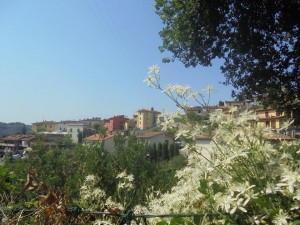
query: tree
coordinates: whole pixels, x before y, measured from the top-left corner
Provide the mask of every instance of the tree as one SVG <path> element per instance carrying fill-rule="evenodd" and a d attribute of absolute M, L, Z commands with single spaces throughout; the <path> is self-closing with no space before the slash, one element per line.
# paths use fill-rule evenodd
<path fill-rule="evenodd" d="M 168 50 L 173 53 L 172 60 L 179 59 L 186 67 L 199 65 L 211 67 L 213 59 L 220 58 L 225 59 L 221 69 L 226 78 L 225 85 L 232 84 L 236 90 L 232 92 L 232 96 L 242 99 L 251 99 L 255 96 L 266 105 L 270 105 L 280 110 L 287 110 L 299 105 L 300 89 L 300 80 L 299 76 L 300 68 L 300 1 L 267 0 L 263 1 L 209 0 L 156 0 L 156 12 L 160 17 L 165 25 L 160 34 L 163 41 L 160 51 Z M 168 63 L 171 59 L 164 59 Z"/>
<path fill-rule="evenodd" d="M 116 150 L 120 150 L 124 149 L 124 145 L 126 144 L 126 138 L 120 133 L 118 133 L 114 135 L 113 138 L 114 143 Z"/>
<path fill-rule="evenodd" d="M 158 161 L 162 160 L 163 152 L 163 147 L 162 143 L 158 143 L 157 148 L 157 157 Z"/>
<path fill-rule="evenodd" d="M 168 144 L 169 143 L 165 142 L 163 144 L 163 160 L 169 160 L 170 156 L 169 158 L 169 151 Z"/>
<path fill-rule="evenodd" d="M 172 142 L 170 145 L 169 154 L 171 159 L 172 158 L 175 156 L 175 144 Z"/>

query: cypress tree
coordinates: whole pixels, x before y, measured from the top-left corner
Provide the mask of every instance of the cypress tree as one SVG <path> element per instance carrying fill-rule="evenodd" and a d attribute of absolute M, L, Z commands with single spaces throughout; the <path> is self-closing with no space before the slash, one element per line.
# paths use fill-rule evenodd
<path fill-rule="evenodd" d="M 162 143 L 159 143 L 158 145 L 157 154 L 158 158 L 157 156 L 158 160 L 158 161 L 162 159 L 163 146 Z"/>
<path fill-rule="evenodd" d="M 169 153 L 168 144 L 166 141 L 163 145 L 163 159 L 165 160 L 169 160 L 170 156 L 169 158 Z"/>
<path fill-rule="evenodd" d="M 173 141 L 170 145 L 169 150 L 169 154 L 170 158 L 174 157 L 175 153 L 175 147 Z"/>

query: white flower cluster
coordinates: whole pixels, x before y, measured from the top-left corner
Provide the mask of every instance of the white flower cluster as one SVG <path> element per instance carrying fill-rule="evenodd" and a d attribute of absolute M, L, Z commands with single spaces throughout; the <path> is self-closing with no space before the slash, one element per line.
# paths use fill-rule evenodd
<path fill-rule="evenodd" d="M 215 129 L 210 133 L 213 137 L 211 143 L 211 148 L 206 149 L 192 141 L 186 145 L 182 151 L 188 152 L 187 156 L 188 166 L 177 172 L 178 183 L 170 192 L 152 197 L 146 207 L 139 206 L 135 208 L 141 213 L 152 214 L 184 213 L 210 213 L 215 212 L 224 215 L 220 218 L 210 218 L 206 217 L 202 224 L 235 224 L 237 218 L 245 224 L 289 224 L 295 219 L 300 217 L 300 174 L 299 159 L 300 147 L 299 143 L 292 142 L 288 143 L 284 142 L 275 145 L 271 144 L 263 137 L 272 131 L 258 123 L 255 127 L 251 121 L 257 121 L 256 114 L 248 110 L 241 113 L 231 111 L 225 115 L 221 110 L 216 110 L 209 115 L 210 125 L 215 125 Z M 203 135 L 209 125 L 192 119 L 179 120 L 181 115 L 177 114 L 171 116 L 165 115 L 162 124 L 163 130 L 176 129 L 175 138 L 179 140 L 185 139 L 194 140 L 198 136 Z M 188 98 L 196 94 L 188 86 L 170 85 L 164 91 L 159 84 L 159 80 L 155 80 L 154 87 L 165 92 L 175 103 L 183 108 L 187 105 Z M 155 66 L 155 74 L 158 75 L 159 69 Z M 206 92 L 211 93 L 210 85 Z M 179 102 L 178 97 L 185 99 Z M 178 121 L 185 124 L 179 126 Z M 183 101 L 184 105 L 180 105 Z M 157 219 L 152 221 L 157 222 Z"/>
<path fill-rule="evenodd" d="M 122 189 L 131 190 L 134 188 L 133 182 L 134 180 L 134 178 L 132 174 L 128 175 L 126 172 L 126 171 L 125 169 L 122 173 L 118 174 L 116 178 L 119 180 L 118 186 L 118 190 Z"/>
<path fill-rule="evenodd" d="M 149 87 L 155 88 L 161 91 L 166 94 L 169 98 L 173 100 L 180 109 L 184 109 L 188 108 L 188 103 L 189 101 L 193 101 L 203 106 L 209 104 L 209 97 L 212 91 L 213 91 L 213 87 L 209 84 L 205 89 L 197 91 L 193 91 L 190 86 L 186 85 L 175 84 L 171 84 L 167 85 L 165 89 L 161 86 L 160 81 L 160 68 L 156 65 L 152 65 L 154 66 L 149 67 L 149 70 L 148 75 L 144 81 L 145 82 L 146 82 Z M 206 102 L 204 98 L 205 94 L 209 95 L 208 96 L 208 98 Z"/>
<path fill-rule="evenodd" d="M 99 179 L 94 175 L 87 175 L 85 179 L 83 186 L 80 189 L 80 199 L 79 203 L 82 208 L 89 210 L 101 210 L 109 208 L 117 208 L 121 210 L 123 210 L 123 206 L 119 203 L 113 201 L 111 197 L 108 197 L 104 191 L 97 186 L 99 186 L 98 181 L 99 183 Z"/>

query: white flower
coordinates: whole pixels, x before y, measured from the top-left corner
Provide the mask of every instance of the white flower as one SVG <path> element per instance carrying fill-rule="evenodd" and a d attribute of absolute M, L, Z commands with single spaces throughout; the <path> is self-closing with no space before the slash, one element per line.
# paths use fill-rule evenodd
<path fill-rule="evenodd" d="M 234 212 L 238 209 L 244 212 L 248 212 L 247 211 L 244 207 L 247 203 L 243 198 L 238 198 L 240 199 L 235 199 L 235 201 L 233 203 L 233 207 L 230 212 L 230 214 L 236 213 Z"/>
<path fill-rule="evenodd" d="M 127 177 L 125 177 L 129 182 L 133 182 L 134 180 L 134 178 L 132 174 L 128 175 Z"/>
<path fill-rule="evenodd" d="M 213 90 L 213 86 L 211 85 L 207 85 L 207 88 L 206 86 L 205 91 L 208 93 L 206 94 L 210 94 Z"/>
<path fill-rule="evenodd" d="M 299 188 L 296 192 L 294 198 L 293 196 L 293 200 L 296 200 L 300 202 L 300 190 Z"/>
<path fill-rule="evenodd" d="M 148 75 L 144 81 L 145 82 L 146 82 L 148 86 L 154 86 L 152 85 L 156 84 L 156 78 L 150 75 L 149 76 Z"/>
<path fill-rule="evenodd" d="M 275 225 L 283 225 L 288 224 L 288 221 L 286 220 L 291 219 L 286 212 L 284 212 L 281 208 L 278 213 L 274 218 L 272 221 Z"/>
<path fill-rule="evenodd" d="M 124 171 L 118 174 L 116 178 L 125 178 L 123 177 L 127 176 L 126 170 L 124 170 Z"/>
<path fill-rule="evenodd" d="M 284 122 L 279 130 L 282 131 L 280 130 L 284 130 L 288 129 L 288 127 L 294 123 L 294 120 L 288 121 L 290 120 Z"/>
<path fill-rule="evenodd" d="M 189 130 L 187 130 L 181 129 L 183 130 L 179 130 L 176 134 L 175 139 L 176 140 L 181 137 L 181 136 L 186 137 L 189 132 Z"/>
<path fill-rule="evenodd" d="M 276 185 L 280 187 L 285 186 L 287 186 L 289 191 L 292 193 L 294 193 L 294 188 L 297 182 L 298 183 L 300 180 L 300 174 L 296 171 L 291 171 L 288 169 L 284 169 L 281 178 L 282 176 L 281 182 L 283 183 L 279 183 Z"/>
<path fill-rule="evenodd" d="M 160 67 L 157 65 L 153 65 L 149 67 L 149 70 L 148 74 L 155 73 L 155 74 L 159 74 L 160 72 Z"/>
<path fill-rule="evenodd" d="M 190 87 L 186 85 L 187 86 L 178 85 L 174 85 L 173 88 L 177 95 L 181 97 L 183 97 L 187 94 L 189 93 L 190 89 Z"/>
<path fill-rule="evenodd" d="M 265 192 L 267 194 L 275 194 L 277 192 L 282 192 L 282 190 L 273 183 L 269 183 L 268 181 L 267 186 Z"/>
<path fill-rule="evenodd" d="M 87 182 L 91 181 L 95 181 L 95 176 L 93 175 L 88 175 L 87 177 L 86 175 L 85 181 Z"/>

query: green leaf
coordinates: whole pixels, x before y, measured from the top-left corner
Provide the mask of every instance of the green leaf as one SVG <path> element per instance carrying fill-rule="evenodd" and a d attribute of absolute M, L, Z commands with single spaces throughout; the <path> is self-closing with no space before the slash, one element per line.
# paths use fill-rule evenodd
<path fill-rule="evenodd" d="M 300 220 L 297 220 L 292 223 L 294 225 L 300 225 Z"/>
<path fill-rule="evenodd" d="M 183 218 L 181 217 L 177 217 L 179 218 L 172 218 L 170 224 L 171 225 L 184 225 L 185 223 Z"/>
<path fill-rule="evenodd" d="M 167 225 L 169 224 L 165 221 L 164 220 L 157 222 L 156 225 Z"/>
<path fill-rule="evenodd" d="M 194 216 L 193 219 L 193 221 L 195 225 L 199 225 L 201 221 L 201 217 L 199 216 Z"/>
<path fill-rule="evenodd" d="M 207 194 L 208 182 L 206 179 L 201 179 L 200 182 L 200 186 L 199 191 L 204 194 Z"/>

